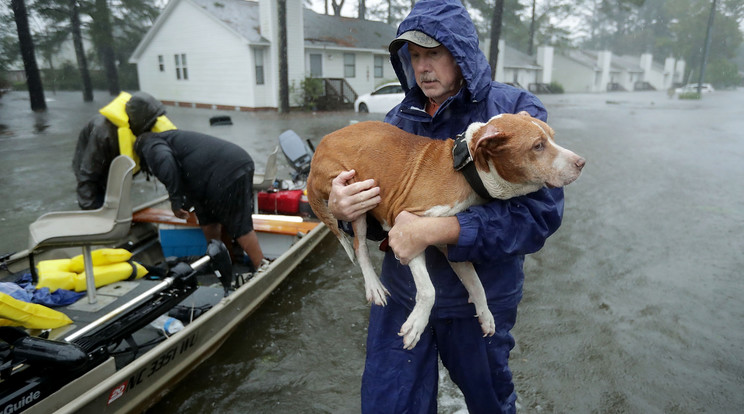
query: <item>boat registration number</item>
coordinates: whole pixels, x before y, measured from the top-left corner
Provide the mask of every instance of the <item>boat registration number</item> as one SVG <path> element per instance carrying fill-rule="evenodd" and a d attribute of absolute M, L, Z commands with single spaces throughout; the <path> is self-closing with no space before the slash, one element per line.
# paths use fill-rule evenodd
<path fill-rule="evenodd" d="M 126 394 L 142 384 L 148 379 L 167 366 L 179 356 L 189 351 L 197 343 L 197 332 L 193 333 L 161 354 L 144 367 L 139 370 L 128 379 L 116 387 L 110 392 L 107 405 L 109 405 Z"/>

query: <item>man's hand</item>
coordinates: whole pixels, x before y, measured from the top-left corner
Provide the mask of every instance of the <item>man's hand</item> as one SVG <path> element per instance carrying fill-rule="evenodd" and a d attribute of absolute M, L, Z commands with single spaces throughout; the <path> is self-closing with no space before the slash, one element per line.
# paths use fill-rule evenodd
<path fill-rule="evenodd" d="M 381 202 L 380 189 L 375 183 L 374 178 L 359 182 L 354 182 L 355 170 L 341 172 L 332 182 L 332 186 L 328 202 L 329 208 L 334 217 L 340 220 L 351 222 L 355 220 L 368 211 L 372 210 Z"/>
<path fill-rule="evenodd" d="M 394 225 L 388 232 L 388 244 L 401 264 L 407 265 L 411 259 L 423 253 L 426 248 L 431 245 L 438 245 L 455 244 L 458 240 L 460 228 L 456 217 L 421 217 L 403 210 L 396 218 Z"/>
<path fill-rule="evenodd" d="M 189 212 L 183 209 L 179 209 L 177 210 L 173 210 L 174 215 L 179 218 L 182 219 L 187 220 L 189 217 Z"/>

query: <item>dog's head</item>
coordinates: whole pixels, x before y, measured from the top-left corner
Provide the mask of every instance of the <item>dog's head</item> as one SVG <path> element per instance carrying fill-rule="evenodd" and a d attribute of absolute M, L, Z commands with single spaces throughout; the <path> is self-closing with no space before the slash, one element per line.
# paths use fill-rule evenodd
<path fill-rule="evenodd" d="M 485 186 L 494 197 L 491 187 L 498 187 L 493 191 L 506 187 L 509 196 L 523 195 L 545 186 L 552 187 L 561 187 L 569 184 L 578 178 L 585 164 L 584 158 L 556 144 L 554 140 L 554 130 L 543 121 L 533 118 L 524 111 L 519 114 L 502 114 L 494 117 L 484 124 L 480 123 L 472 124 L 467 131 L 469 148 L 477 168 Z"/>

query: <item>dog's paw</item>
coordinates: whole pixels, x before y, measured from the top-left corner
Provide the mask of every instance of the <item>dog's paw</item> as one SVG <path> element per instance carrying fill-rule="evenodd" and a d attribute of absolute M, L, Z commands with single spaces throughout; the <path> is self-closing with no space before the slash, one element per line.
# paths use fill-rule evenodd
<path fill-rule="evenodd" d="M 387 301 L 386 296 L 390 295 L 387 289 L 379 282 L 376 286 L 367 286 L 365 290 L 366 290 L 366 298 L 369 303 L 373 303 L 379 306 L 387 306 Z"/>
<path fill-rule="evenodd" d="M 426 328 L 428 321 L 428 315 L 422 315 L 414 308 L 413 312 L 402 326 L 398 335 L 403 337 L 404 349 L 409 350 L 413 349 L 419 341 L 423 332 Z"/>
<path fill-rule="evenodd" d="M 403 337 L 403 344 L 404 349 L 409 350 L 413 349 L 419 341 L 423 332 L 423 329 L 418 329 L 414 327 L 412 323 L 407 322 L 402 326 L 398 335 Z"/>

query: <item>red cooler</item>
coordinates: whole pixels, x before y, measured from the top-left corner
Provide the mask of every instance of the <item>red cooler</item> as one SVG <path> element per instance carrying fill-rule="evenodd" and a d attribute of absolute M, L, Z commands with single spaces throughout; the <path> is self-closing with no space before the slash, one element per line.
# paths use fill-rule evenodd
<path fill-rule="evenodd" d="M 296 215 L 300 214 L 300 200 L 302 197 L 302 190 L 284 190 L 286 191 L 266 192 L 258 192 L 258 206 L 259 212 L 268 213 L 292 215 Z"/>

